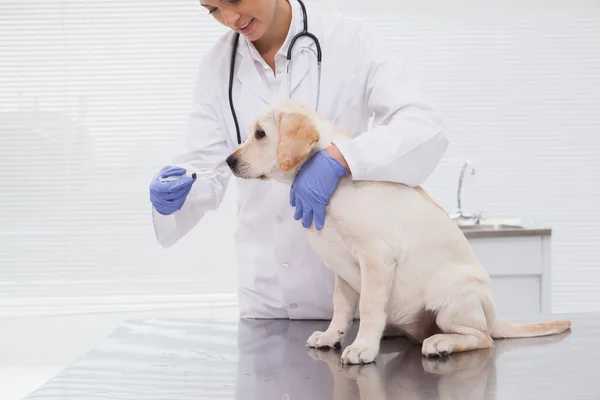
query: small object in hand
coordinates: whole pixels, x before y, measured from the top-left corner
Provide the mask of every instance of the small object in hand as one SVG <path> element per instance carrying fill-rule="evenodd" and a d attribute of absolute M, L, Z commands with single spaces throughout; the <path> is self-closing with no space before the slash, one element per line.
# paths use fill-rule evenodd
<path fill-rule="evenodd" d="M 173 181 L 179 179 L 183 177 L 189 177 L 193 179 L 194 180 L 196 180 L 197 176 L 195 172 L 191 174 L 177 175 L 175 176 L 161 177 L 158 179 L 162 182 L 166 182 Z"/>

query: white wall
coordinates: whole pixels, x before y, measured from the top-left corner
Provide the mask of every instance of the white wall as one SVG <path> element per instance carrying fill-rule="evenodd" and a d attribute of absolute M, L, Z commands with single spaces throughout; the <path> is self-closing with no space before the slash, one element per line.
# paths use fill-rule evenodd
<path fill-rule="evenodd" d="M 194 0 L 92 0 L 88 1 L 26 0 L 15 2 L 0 0 L 0 249 L 0 315 L 157 307 L 200 306 L 207 300 L 232 305 L 236 281 L 232 239 L 235 186 L 231 186 L 220 210 L 208 217 L 176 247 L 164 250 L 154 242 L 147 188 L 153 173 L 168 161 L 180 135 L 190 103 L 191 86 L 198 58 L 223 31 Z M 477 175 L 468 177 L 463 195 L 465 208 L 491 215 L 518 216 L 553 228 L 554 311 L 600 311 L 598 259 L 600 178 L 600 7 L 597 1 L 476 2 L 472 1 L 306 1 L 307 8 L 317 5 L 368 18 L 390 36 L 390 52 L 409 61 L 445 118 L 452 147 L 426 187 L 451 212 L 456 206 L 456 182 L 461 163 L 468 158 L 477 166 Z"/>

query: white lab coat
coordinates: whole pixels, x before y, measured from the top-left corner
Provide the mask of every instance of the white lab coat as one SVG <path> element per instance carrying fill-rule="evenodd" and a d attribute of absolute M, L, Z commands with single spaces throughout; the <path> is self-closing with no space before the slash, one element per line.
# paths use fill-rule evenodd
<path fill-rule="evenodd" d="M 386 48 L 369 27 L 359 20 L 323 12 L 307 5 L 308 29 L 319 38 L 323 53 L 319 111 L 346 129 L 354 138 L 350 141 L 336 143 L 349 165 L 354 180 L 387 180 L 413 185 L 421 184 L 434 170 L 448 145 L 440 119 L 398 61 L 390 57 Z M 238 295 L 240 317 L 246 318 L 330 319 L 332 314 L 333 273 L 323 265 L 308 245 L 300 222 L 293 219 L 294 211 L 289 202 L 289 187 L 274 181 L 242 180 L 235 178 L 237 185 L 238 225 L 235 234 L 239 286 Z M 164 217 L 153 210 L 153 220 L 157 240 L 165 247 L 171 246 L 196 226 L 206 213 L 219 207 L 231 175 L 224 159 L 238 146 L 234 122 L 229 108 L 228 87 L 233 33 L 228 31 L 204 57 L 199 69 L 194 90 L 194 101 L 185 138 L 185 148 L 172 163 L 200 173 L 202 178 L 195 182 L 181 210 Z M 251 120 L 259 109 L 274 101 L 288 97 L 288 83 L 285 79 L 287 49 L 292 36 L 302 30 L 302 14 L 298 1 L 291 0 L 293 12 L 290 34 L 276 58 L 276 64 L 277 82 L 269 83 L 266 64 L 261 64 L 255 48 L 241 35 L 237 53 L 233 98 L 243 141 L 247 136 Z M 314 108 L 318 81 L 316 56 L 307 47 L 317 51 L 312 41 L 305 37 L 295 41 L 291 74 L 291 97 Z"/>

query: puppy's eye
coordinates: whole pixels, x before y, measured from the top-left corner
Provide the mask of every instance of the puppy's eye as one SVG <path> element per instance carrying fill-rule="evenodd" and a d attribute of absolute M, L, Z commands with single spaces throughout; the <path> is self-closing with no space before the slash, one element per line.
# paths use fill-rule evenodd
<path fill-rule="evenodd" d="M 265 131 L 261 129 L 257 129 L 255 132 L 255 135 L 256 139 L 261 139 L 265 137 L 266 135 Z"/>

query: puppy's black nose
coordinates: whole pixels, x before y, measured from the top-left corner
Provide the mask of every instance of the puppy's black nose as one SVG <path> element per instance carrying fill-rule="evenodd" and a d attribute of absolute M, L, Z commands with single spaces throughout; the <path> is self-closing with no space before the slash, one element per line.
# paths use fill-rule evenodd
<path fill-rule="evenodd" d="M 226 160 L 227 165 L 232 169 L 234 168 L 237 162 L 237 158 L 232 154 L 233 155 L 228 156 Z"/>

